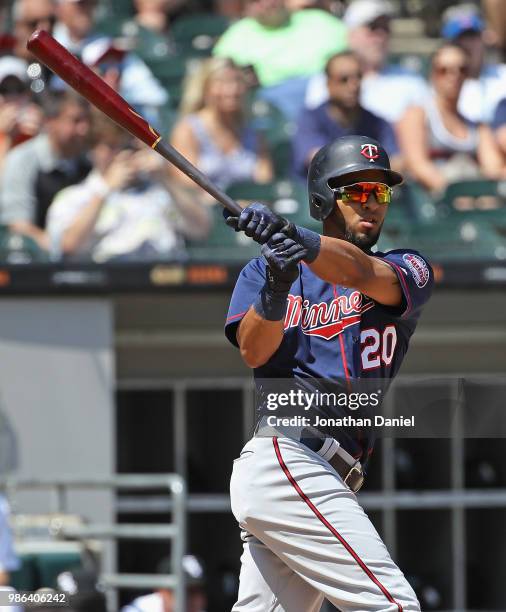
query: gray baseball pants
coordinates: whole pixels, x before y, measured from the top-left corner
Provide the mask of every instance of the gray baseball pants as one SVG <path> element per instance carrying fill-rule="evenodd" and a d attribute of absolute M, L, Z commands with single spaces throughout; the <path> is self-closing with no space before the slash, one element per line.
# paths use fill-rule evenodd
<path fill-rule="evenodd" d="M 400 570 L 392 560 L 383 542 L 355 496 L 328 462 L 299 442 L 288 438 L 255 437 L 245 445 L 239 458 L 235 460 L 231 480 L 231 497 L 232 511 L 241 528 L 244 543 L 238 600 L 232 612 L 318 612 L 325 598 L 343 612 L 398 612 L 421 611 L 416 595 Z"/>

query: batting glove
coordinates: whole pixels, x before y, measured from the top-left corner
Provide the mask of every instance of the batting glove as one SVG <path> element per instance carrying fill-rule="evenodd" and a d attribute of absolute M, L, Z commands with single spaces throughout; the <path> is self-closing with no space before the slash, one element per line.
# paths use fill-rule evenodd
<path fill-rule="evenodd" d="M 292 285 L 299 275 L 298 265 L 307 255 L 307 250 L 283 233 L 276 233 L 271 238 L 268 244 L 264 244 L 260 251 L 267 262 L 266 271 L 266 281 L 253 306 L 256 312 L 266 320 L 277 321 L 284 319 L 287 308 L 287 296 Z"/>
<path fill-rule="evenodd" d="M 259 244 L 264 244 L 275 234 L 285 227 L 287 235 L 292 232 L 293 224 L 289 223 L 286 219 L 277 214 L 266 205 L 258 202 L 254 202 L 242 210 L 240 217 L 232 216 L 226 217 L 226 223 L 237 232 L 242 231 Z"/>

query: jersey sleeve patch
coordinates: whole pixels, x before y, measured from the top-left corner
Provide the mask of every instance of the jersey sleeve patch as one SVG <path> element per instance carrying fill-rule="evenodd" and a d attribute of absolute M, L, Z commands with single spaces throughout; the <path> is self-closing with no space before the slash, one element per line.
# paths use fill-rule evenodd
<path fill-rule="evenodd" d="M 402 258 L 411 274 L 417 287 L 421 289 L 426 286 L 430 279 L 430 271 L 428 265 L 422 257 L 413 253 L 405 253 Z"/>
<path fill-rule="evenodd" d="M 434 279 L 432 270 L 429 264 L 417 251 L 395 250 L 380 255 L 381 259 L 392 267 L 398 278 L 403 296 L 402 304 L 398 307 L 382 307 L 394 317 L 406 319 L 413 317 L 417 318 L 426 302 L 429 300 L 433 289 Z"/>

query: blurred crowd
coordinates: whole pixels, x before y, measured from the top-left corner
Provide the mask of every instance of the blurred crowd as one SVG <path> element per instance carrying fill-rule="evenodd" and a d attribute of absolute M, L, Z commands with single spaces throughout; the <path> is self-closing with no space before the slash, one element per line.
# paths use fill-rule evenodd
<path fill-rule="evenodd" d="M 125 98 L 142 115 L 224 191 L 234 184 L 251 182 L 267 184 L 280 179 L 303 183 L 310 160 L 319 148 L 338 136 L 355 133 L 379 139 L 391 156 L 394 167 L 435 201 L 441 197 L 450 183 L 469 178 L 506 179 L 506 114 L 505 13 L 495 0 L 452 4 L 442 13 L 432 55 L 419 56 L 416 68 L 392 52 L 392 35 L 400 3 L 388 0 L 218 0 L 212 3 L 171 0 L 16 0 L 1 4 L 0 67 L 0 236 L 16 234 L 52 259 L 90 259 L 96 262 L 185 258 L 186 244 L 205 240 L 212 230 L 214 201 L 186 177 L 96 111 L 26 51 L 26 40 L 35 29 L 46 29 Z M 495 199 L 484 200 L 482 206 L 497 206 Z"/>

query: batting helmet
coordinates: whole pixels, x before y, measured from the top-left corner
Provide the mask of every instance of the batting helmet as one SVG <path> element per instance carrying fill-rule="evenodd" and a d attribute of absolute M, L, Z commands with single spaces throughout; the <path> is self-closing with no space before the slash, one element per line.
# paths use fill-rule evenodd
<path fill-rule="evenodd" d="M 377 181 L 393 186 L 401 183 L 403 179 L 401 175 L 391 169 L 388 155 L 380 143 L 373 139 L 365 136 L 352 135 L 341 137 L 320 149 L 313 158 L 308 171 L 308 189 L 311 217 L 322 221 L 330 215 L 335 205 L 335 195 L 331 188 L 362 181 Z"/>

